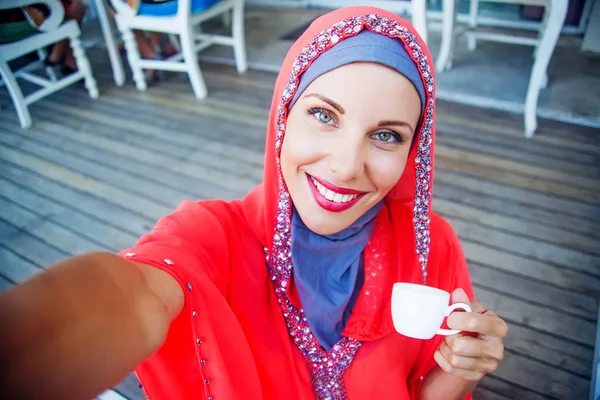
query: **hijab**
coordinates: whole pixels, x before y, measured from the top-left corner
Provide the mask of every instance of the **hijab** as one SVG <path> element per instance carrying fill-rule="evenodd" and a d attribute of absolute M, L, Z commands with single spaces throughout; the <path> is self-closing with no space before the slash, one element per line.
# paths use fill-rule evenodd
<path fill-rule="evenodd" d="M 377 340 L 394 332 L 391 316 L 391 292 L 400 267 L 406 271 L 405 281 L 426 283 L 430 240 L 431 195 L 433 182 L 434 118 L 435 101 L 432 57 L 414 29 L 392 13 L 371 7 L 347 7 L 329 13 L 315 20 L 288 52 L 277 79 L 267 129 L 266 148 L 263 184 L 244 199 L 244 213 L 259 241 L 264 245 L 271 282 L 290 335 L 309 367 L 314 391 L 318 398 L 344 398 L 343 376 L 364 340 Z M 322 348 L 310 326 L 305 312 L 289 293 L 294 267 L 292 252 L 292 202 L 282 176 L 280 160 L 281 145 L 285 139 L 285 129 L 289 106 L 300 86 L 302 75 L 322 55 L 364 30 L 399 40 L 417 68 L 425 92 L 420 123 L 401 178 L 386 196 L 384 206 L 375 219 L 374 231 L 363 253 L 364 282 L 340 340 L 327 350 Z"/>
<path fill-rule="evenodd" d="M 340 338 L 364 279 L 363 252 L 373 233 L 377 214 L 382 210 L 382 202 L 369 210 L 350 226 L 336 234 L 324 236 L 314 233 L 307 227 L 294 209 L 292 216 L 291 239 L 291 254 L 294 267 L 293 279 L 308 323 L 321 346 L 328 351 Z M 359 34 L 348 38 L 318 57 L 302 75 L 296 92 L 288 107 L 290 110 L 307 87 L 320 76 L 342 66 L 357 62 L 368 62 L 377 63 L 393 69 L 410 80 L 418 93 L 422 106 L 425 102 L 425 90 L 417 66 L 399 40 L 363 29 Z"/>

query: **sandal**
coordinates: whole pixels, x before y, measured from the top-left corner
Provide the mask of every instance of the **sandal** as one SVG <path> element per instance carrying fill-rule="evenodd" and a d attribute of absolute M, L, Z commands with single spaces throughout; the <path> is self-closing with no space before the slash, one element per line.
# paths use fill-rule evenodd
<path fill-rule="evenodd" d="M 49 56 L 44 59 L 44 65 L 45 65 L 52 68 L 58 68 L 62 75 L 64 76 L 68 76 L 78 71 L 77 67 L 74 68 L 66 64 L 64 60 L 58 61 L 51 61 L 49 57 Z"/>
<path fill-rule="evenodd" d="M 73 68 L 65 64 L 61 64 L 63 65 L 60 65 L 60 72 L 64 75 L 62 76 L 67 76 L 72 74 L 78 71 L 78 69 L 77 68 Z"/>
<path fill-rule="evenodd" d="M 163 71 L 158 70 L 146 69 L 144 72 L 146 80 L 150 81 L 151 82 L 156 82 L 164 78 Z M 163 57 L 161 52 L 159 51 L 156 56 L 147 59 L 151 60 L 155 60 L 159 61 L 164 60 L 164 57 Z"/>

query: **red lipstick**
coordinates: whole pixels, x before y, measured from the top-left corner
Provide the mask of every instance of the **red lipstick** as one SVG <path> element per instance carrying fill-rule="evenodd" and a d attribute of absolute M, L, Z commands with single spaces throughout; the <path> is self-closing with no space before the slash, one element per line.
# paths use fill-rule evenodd
<path fill-rule="evenodd" d="M 341 212 L 350 208 L 359 201 L 365 192 L 339 187 L 329 182 L 311 176 L 307 174 L 308 182 L 317 203 L 324 209 L 331 212 Z M 330 200 L 321 194 L 313 181 L 313 179 L 326 188 L 336 193 L 347 195 L 358 195 L 357 197 L 347 202 L 341 203 Z"/>

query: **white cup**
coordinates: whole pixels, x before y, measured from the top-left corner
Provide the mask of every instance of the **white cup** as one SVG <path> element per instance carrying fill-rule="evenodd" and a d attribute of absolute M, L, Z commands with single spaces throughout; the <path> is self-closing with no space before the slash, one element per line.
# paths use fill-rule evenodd
<path fill-rule="evenodd" d="M 444 319 L 457 309 L 462 309 L 468 312 L 472 311 L 469 305 L 464 303 L 456 303 L 449 306 L 450 294 L 443 290 L 423 285 L 408 283 L 395 283 L 393 287 L 391 311 L 394 326 L 397 332 L 408 337 L 419 339 L 429 339 L 437 334 L 446 336 L 457 334 L 460 330 L 440 329 Z"/>

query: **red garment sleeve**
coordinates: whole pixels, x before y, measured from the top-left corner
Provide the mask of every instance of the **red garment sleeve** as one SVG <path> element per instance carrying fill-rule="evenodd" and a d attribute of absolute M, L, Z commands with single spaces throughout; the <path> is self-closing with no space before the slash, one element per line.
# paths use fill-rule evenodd
<path fill-rule="evenodd" d="M 429 274 L 428 278 L 429 284 L 452 293 L 455 289 L 460 288 L 464 289 L 470 300 L 475 300 L 474 293 L 466 260 L 457 235 L 451 226 L 439 216 L 434 215 L 432 219 L 431 233 L 431 242 L 435 244 L 430 254 Z M 437 364 L 433 356 L 445 336 L 436 335 L 431 339 L 423 342 L 421 346 L 420 355 L 408 378 L 408 387 L 412 399 L 416 400 L 420 399 L 420 390 L 424 378 Z M 473 396 L 470 394 L 463 399 L 470 400 Z"/>
<path fill-rule="evenodd" d="M 173 213 L 160 219 L 150 233 L 140 238 L 135 246 L 118 254 L 129 260 L 161 268 L 172 275 L 180 282 L 189 282 L 189 275 L 197 276 L 200 268 L 225 296 L 230 278 L 228 236 L 221 222 L 227 218 L 218 218 L 219 208 L 225 208 L 217 202 L 201 202 L 185 201 L 179 205 Z"/>
<path fill-rule="evenodd" d="M 232 220 L 230 204 L 220 201 L 194 202 L 188 201 L 181 204 L 171 215 L 161 218 L 151 232 L 141 238 L 135 246 L 119 254 L 126 259 L 159 268 L 174 277 L 182 288 L 185 296 L 185 307 L 171 325 L 164 345 L 135 369 L 148 398 L 154 399 L 184 400 L 192 398 L 207 398 L 216 392 L 228 399 L 241 399 L 240 393 L 236 393 L 236 388 L 260 393 L 254 364 L 247 345 L 242 341 L 230 341 L 231 336 L 243 338 L 243 333 L 227 302 L 231 272 L 230 237 Z M 237 370 L 249 371 L 246 375 L 229 373 Z M 223 336 L 218 332 L 228 332 L 230 336 Z"/>

